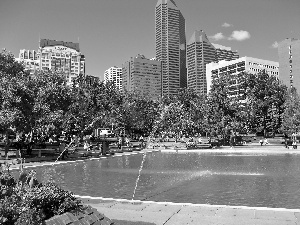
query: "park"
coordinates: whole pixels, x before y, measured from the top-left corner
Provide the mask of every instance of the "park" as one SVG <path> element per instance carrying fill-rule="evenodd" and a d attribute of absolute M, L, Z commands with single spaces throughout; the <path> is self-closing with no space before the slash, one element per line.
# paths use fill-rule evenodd
<path fill-rule="evenodd" d="M 230 80 L 224 76 L 212 82 L 212 92 L 207 96 L 198 95 L 192 90 L 184 89 L 174 96 L 167 96 L 158 101 L 142 96 L 134 92 L 122 93 L 115 88 L 113 84 L 95 83 L 87 83 L 84 77 L 78 77 L 72 86 L 66 86 L 64 76 L 58 72 L 42 71 L 32 75 L 26 72 L 10 53 L 3 51 L 0 55 L 0 92 L 1 180 L 0 217 L 2 224 L 39 224 L 46 220 L 48 224 L 56 224 L 52 220 L 60 220 L 64 217 L 74 221 L 92 217 L 90 225 L 101 220 L 111 224 L 129 224 L 130 217 L 132 224 L 177 224 L 184 224 L 177 221 L 193 224 L 202 219 L 204 224 L 218 223 L 223 220 L 225 224 L 240 224 L 231 217 L 242 218 L 250 223 L 273 224 L 298 224 L 299 204 L 297 192 L 299 171 L 297 164 L 299 157 L 297 146 L 299 142 L 300 101 L 296 89 L 289 89 L 277 79 L 263 72 L 259 75 L 243 74 L 239 77 L 240 91 L 234 98 L 230 92 Z M 111 130 L 112 136 L 98 135 L 95 130 L 107 127 Z"/>

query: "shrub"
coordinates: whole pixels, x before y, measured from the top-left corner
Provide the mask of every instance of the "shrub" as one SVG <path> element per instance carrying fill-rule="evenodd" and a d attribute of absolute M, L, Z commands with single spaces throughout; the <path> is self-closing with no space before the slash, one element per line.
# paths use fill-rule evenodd
<path fill-rule="evenodd" d="M 6 171 L 0 171 L 0 224 L 7 225 L 5 224 L 30 225 L 40 224 L 44 221 L 56 215 L 60 215 L 67 212 L 80 210 L 84 208 L 80 200 L 75 198 L 72 192 L 66 191 L 62 189 L 54 183 L 47 183 L 43 184 L 39 183 L 35 177 L 35 172 L 32 171 L 28 173 L 21 172 L 18 180 L 15 180 L 8 170 Z"/>

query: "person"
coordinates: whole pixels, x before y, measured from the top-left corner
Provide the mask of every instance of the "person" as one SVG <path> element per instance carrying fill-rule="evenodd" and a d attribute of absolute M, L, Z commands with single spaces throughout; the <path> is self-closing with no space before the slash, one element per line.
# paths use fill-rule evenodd
<path fill-rule="evenodd" d="M 167 134 L 165 138 L 166 142 L 169 142 L 169 138 Z"/>
<path fill-rule="evenodd" d="M 84 150 L 89 151 L 90 150 L 90 146 L 87 140 L 85 140 L 84 143 Z"/>
<path fill-rule="evenodd" d="M 63 160 L 66 154 L 65 153 L 65 151 L 66 145 L 65 140 L 63 140 L 60 142 L 59 149 L 59 153 L 64 153 L 62 154 L 62 158 Z"/>
<path fill-rule="evenodd" d="M 53 136 L 51 135 L 48 140 L 48 142 L 52 144 L 53 142 L 54 144 Z"/>
<path fill-rule="evenodd" d="M 10 138 L 9 140 L 8 134 L 5 140 L 5 144 L 6 142 L 5 147 L 5 158 L 8 159 L 8 154 L 11 143 Z"/>
<path fill-rule="evenodd" d="M 128 137 L 126 137 L 125 142 L 126 142 L 126 146 L 129 147 L 130 142 Z"/>
<path fill-rule="evenodd" d="M 198 141 L 199 144 L 202 144 L 202 140 L 201 136 L 199 136 Z"/>
<path fill-rule="evenodd" d="M 264 141 L 263 141 L 261 138 L 259 142 L 261 145 L 262 146 Z"/>
<path fill-rule="evenodd" d="M 118 140 L 118 149 L 121 149 L 122 145 L 122 137 L 119 137 Z"/>
<path fill-rule="evenodd" d="M 285 138 L 285 148 L 288 148 L 288 140 L 289 139 Z"/>
<path fill-rule="evenodd" d="M 140 146 L 143 147 L 144 143 L 144 139 L 142 135 L 141 135 L 139 139 L 140 143 L 141 142 Z"/>
<path fill-rule="evenodd" d="M 267 137 L 266 139 L 265 137 L 264 142 L 265 145 L 269 144 L 268 141 Z"/>
<path fill-rule="evenodd" d="M 292 144 L 293 145 L 293 149 L 297 149 L 297 141 L 295 139 Z"/>
<path fill-rule="evenodd" d="M 184 134 L 181 138 L 181 142 L 184 143 L 185 141 Z"/>

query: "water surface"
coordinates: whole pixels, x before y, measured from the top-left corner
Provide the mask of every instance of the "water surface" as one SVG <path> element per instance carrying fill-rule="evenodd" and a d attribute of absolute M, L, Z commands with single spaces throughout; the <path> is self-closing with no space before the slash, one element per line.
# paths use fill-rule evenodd
<path fill-rule="evenodd" d="M 229 154 L 177 153 L 169 153 L 153 152 L 146 155 L 137 185 L 134 199 L 143 200 L 206 204 L 262 207 L 285 208 L 300 208 L 300 156 L 287 154 L 277 155 L 245 155 Z M 37 178 L 43 182 L 54 181 L 63 188 L 71 191 L 78 195 L 97 197 L 132 199 L 143 157 L 143 154 L 136 154 L 117 157 L 58 165 L 59 166 L 37 168 Z"/>

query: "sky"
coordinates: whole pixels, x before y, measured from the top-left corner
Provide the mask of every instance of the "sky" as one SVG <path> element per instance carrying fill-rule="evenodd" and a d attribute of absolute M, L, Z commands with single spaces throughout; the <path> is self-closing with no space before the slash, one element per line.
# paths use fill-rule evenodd
<path fill-rule="evenodd" d="M 96 76 L 103 80 L 104 71 L 113 66 L 121 67 L 123 63 L 139 53 L 149 58 L 155 57 L 155 6 L 158 0 L 17 0 L 0 0 L 0 49 L 5 48 L 17 57 L 21 49 L 38 50 L 39 38 L 79 43 L 80 51 L 86 56 L 86 74 Z M 188 42 L 195 30 L 203 30 L 207 35 L 212 43 L 220 44 L 238 51 L 240 57 L 246 56 L 274 61 L 278 61 L 277 48 L 277 43 L 291 37 L 300 39 L 300 0 L 174 0 L 185 18 L 186 22 L 186 38 Z"/>

